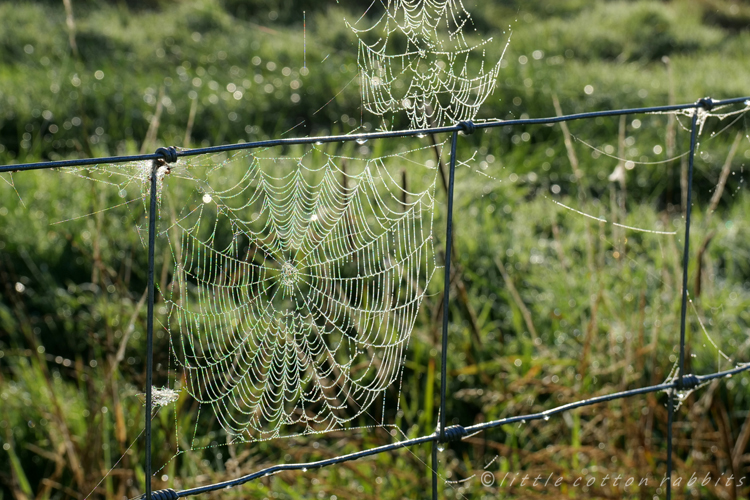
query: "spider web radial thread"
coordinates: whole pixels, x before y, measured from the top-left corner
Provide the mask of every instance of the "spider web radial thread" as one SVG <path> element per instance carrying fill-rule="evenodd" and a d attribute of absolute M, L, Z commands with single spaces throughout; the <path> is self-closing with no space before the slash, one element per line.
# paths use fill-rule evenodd
<path fill-rule="evenodd" d="M 203 179 L 194 179 L 200 190 L 196 205 L 187 207 L 168 231 L 175 264 L 171 291 L 168 323 L 175 359 L 184 374 L 187 392 L 202 405 L 209 405 L 224 431 L 238 439 L 252 441 L 345 428 L 370 408 L 400 378 L 407 345 L 424 294 L 435 268 L 432 235 L 434 168 L 427 171 L 432 178 L 421 191 L 406 193 L 391 174 L 385 158 L 362 160 L 324 155 L 314 149 L 298 158 L 275 158 L 240 154 L 213 167 L 211 158 L 196 158 L 174 170 L 179 175 L 211 167 Z M 245 172 L 239 182 L 221 187 L 225 172 Z M 383 424 L 384 414 L 377 416 L 375 425 Z"/>

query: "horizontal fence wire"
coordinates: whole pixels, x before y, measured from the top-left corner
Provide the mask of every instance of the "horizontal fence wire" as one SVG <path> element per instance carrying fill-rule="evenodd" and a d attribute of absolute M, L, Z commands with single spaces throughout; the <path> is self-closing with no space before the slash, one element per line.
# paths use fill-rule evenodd
<path fill-rule="evenodd" d="M 186 497 L 240 485 L 256 479 L 269 476 L 283 471 L 304 470 L 320 468 L 426 443 L 436 443 L 441 441 L 440 432 L 436 433 L 324 460 L 302 463 L 275 465 L 236 479 L 175 492 L 167 493 L 175 498 Z M 457 425 L 446 428 L 446 441 L 458 441 L 479 432 L 509 424 L 522 423 L 537 420 L 544 420 L 558 414 L 578 408 L 638 395 L 680 388 L 680 381 L 673 382 L 609 394 L 567 404 L 542 412 L 505 418 L 464 427 Z M 688 375 L 682 378 L 682 387 L 696 387 L 717 378 L 727 377 L 750 370 L 750 364 L 745 364 L 733 369 L 702 376 Z M 171 490 L 160 490 L 163 492 Z"/>
<path fill-rule="evenodd" d="M 0 166 L 0 173 L 103 164 L 178 158 L 210 153 L 226 152 L 276 146 L 356 141 L 417 136 L 424 134 L 439 134 L 465 131 L 465 126 L 457 124 L 452 126 L 396 131 L 391 131 L 344 135 L 276 139 L 191 149 L 169 148 L 160 148 L 154 153 L 149 154 L 38 162 Z M 694 103 L 686 104 L 597 111 L 552 117 L 490 121 L 474 123 L 464 121 L 477 129 L 483 129 L 522 125 L 541 125 L 601 117 L 666 112 L 700 108 L 709 109 L 720 106 L 750 102 L 750 96 L 718 100 L 704 98 Z"/>
<path fill-rule="evenodd" d="M 479 432 L 509 424 L 543 419 L 578 408 L 638 395 L 661 391 L 669 391 L 667 473 L 667 499 L 671 498 L 672 447 L 672 426 L 675 392 L 694 389 L 709 381 L 750 370 L 750 364 L 742 364 L 732 369 L 702 376 L 684 374 L 685 342 L 685 326 L 690 219 L 690 199 L 699 109 L 709 111 L 715 107 L 743 103 L 750 106 L 750 96 L 722 100 L 701 99 L 694 103 L 688 104 L 596 111 L 552 117 L 478 122 L 461 122 L 452 126 L 413 130 L 375 132 L 363 134 L 277 139 L 192 149 L 162 148 L 151 154 L 42 162 L 0 166 L 0 173 L 152 160 L 151 190 L 148 251 L 149 255 L 147 344 L 146 451 L 146 490 L 143 497 L 147 499 L 172 500 L 241 485 L 250 481 L 285 471 L 315 469 L 432 442 L 432 496 L 437 499 L 437 443 L 455 442 Z M 153 348 L 154 264 L 155 239 L 156 179 L 155 170 L 163 163 L 174 163 L 181 157 L 296 144 L 315 144 L 396 138 L 445 133 L 452 133 L 448 196 L 448 209 L 446 231 L 446 252 L 441 363 L 441 392 L 437 430 L 431 434 L 323 460 L 301 463 L 275 465 L 235 479 L 179 491 L 168 489 L 151 492 L 151 432 L 150 409 L 152 404 L 151 385 Z M 541 412 L 504 418 L 465 427 L 458 425 L 446 426 L 446 413 L 448 309 L 450 284 L 450 255 L 452 240 L 452 220 L 453 190 L 457 143 L 459 132 L 468 135 L 477 130 L 522 125 L 545 125 L 577 120 L 601 117 L 679 111 L 693 109 L 689 158 L 688 198 L 683 266 L 683 280 L 680 334 L 680 352 L 677 377 L 671 382 L 603 395 L 567 404 Z"/>

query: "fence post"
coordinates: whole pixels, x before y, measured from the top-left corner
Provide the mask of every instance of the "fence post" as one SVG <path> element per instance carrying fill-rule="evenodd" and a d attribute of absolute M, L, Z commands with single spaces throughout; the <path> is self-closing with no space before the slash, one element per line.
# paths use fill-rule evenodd
<path fill-rule="evenodd" d="M 683 384 L 685 353 L 686 315 L 687 310 L 689 254 L 692 199 L 692 185 L 699 111 L 704 108 L 709 109 L 713 106 L 710 98 L 705 98 L 698 101 L 695 105 L 692 118 L 689 157 L 688 172 L 684 250 L 683 255 L 683 271 L 680 326 L 680 347 L 676 387 L 669 391 L 668 408 L 668 432 L 667 455 L 667 475 L 666 496 L 667 500 L 671 500 L 672 453 L 673 424 L 674 416 L 674 396 L 675 390 L 683 390 Z"/>

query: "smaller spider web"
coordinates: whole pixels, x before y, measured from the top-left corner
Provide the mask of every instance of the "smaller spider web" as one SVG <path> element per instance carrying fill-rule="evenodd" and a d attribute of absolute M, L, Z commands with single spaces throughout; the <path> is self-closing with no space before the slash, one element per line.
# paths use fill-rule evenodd
<path fill-rule="evenodd" d="M 385 11 L 374 25 L 362 29 L 355 27 L 359 22 L 347 24 L 359 40 L 358 58 L 361 80 L 361 96 L 364 109 L 383 118 L 383 129 L 390 127 L 385 115 L 406 111 L 412 129 L 417 129 L 446 125 L 475 118 L 481 106 L 494 90 L 502 58 L 486 67 L 485 45 L 491 42 L 491 38 L 474 43 L 467 40 L 464 30 L 474 25 L 470 15 L 460 0 L 389 0 L 381 3 Z"/>

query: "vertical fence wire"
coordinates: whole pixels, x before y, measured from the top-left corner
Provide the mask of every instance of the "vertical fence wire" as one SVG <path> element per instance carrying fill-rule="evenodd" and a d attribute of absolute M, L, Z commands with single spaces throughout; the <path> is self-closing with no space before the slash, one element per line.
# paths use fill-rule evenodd
<path fill-rule="evenodd" d="M 152 459 L 151 455 L 152 445 L 152 430 L 151 426 L 152 402 L 153 343 L 154 303 L 154 270 L 157 199 L 157 172 L 160 160 L 154 160 L 150 180 L 150 196 L 148 242 L 148 277 L 147 346 L 146 389 L 145 432 L 146 447 L 145 454 L 145 500 L 151 500 L 152 494 L 151 477 Z"/>
<path fill-rule="evenodd" d="M 673 465 L 672 461 L 673 449 L 673 431 L 674 409 L 674 389 L 670 389 L 668 392 L 668 419 L 667 426 L 668 430 L 667 447 L 667 471 L 666 476 L 667 480 L 666 489 L 666 499 L 671 500 L 671 480 Z"/>
<path fill-rule="evenodd" d="M 452 134 L 451 143 L 447 200 L 447 211 L 445 253 L 443 316 L 441 343 L 441 364 L 440 397 L 438 424 L 438 439 L 432 443 L 432 498 L 436 500 L 438 496 L 437 480 L 438 474 L 438 443 L 445 442 L 447 385 L 447 359 L 451 271 L 451 265 L 453 206 L 455 175 L 456 153 L 458 137 L 458 131 L 454 130 Z"/>
<path fill-rule="evenodd" d="M 681 309 L 679 355 L 676 390 L 681 390 L 683 386 L 685 355 L 686 319 L 687 310 L 689 258 L 692 197 L 692 185 L 699 111 L 707 104 L 702 99 L 693 111 L 691 127 L 690 145 L 688 163 L 687 196 L 686 195 L 684 248 L 683 257 Z M 667 473 L 666 496 L 667 500 L 671 500 L 671 480 L 673 465 L 672 461 L 673 447 L 673 432 L 675 393 L 675 389 L 669 391 L 668 406 L 668 432 L 667 455 Z"/>
<path fill-rule="evenodd" d="M 438 445 L 437 441 L 432 441 L 431 455 L 432 481 L 431 480 L 432 492 L 432 499 L 437 500 L 438 498 L 438 451 L 437 447 Z"/>
<path fill-rule="evenodd" d="M 439 435 L 440 441 L 445 441 L 446 417 L 445 405 L 447 396 L 447 360 L 448 340 L 451 263 L 453 209 L 454 187 L 457 142 L 458 138 L 458 131 L 453 131 L 451 142 L 451 147 L 449 169 L 447 217 L 446 226 L 444 291 L 441 357 L 441 384 L 439 426 Z"/>
<path fill-rule="evenodd" d="M 701 109 L 696 107 L 692 118 L 690 144 L 688 163 L 687 196 L 686 197 L 686 222 L 683 262 L 682 300 L 681 304 L 680 333 L 680 348 L 678 370 L 678 384 L 682 385 L 682 376 L 684 375 L 685 353 L 686 319 L 687 310 L 689 253 L 690 236 L 692 203 L 692 190 L 694 167 L 694 159 L 696 147 L 698 122 L 698 115 Z"/>

